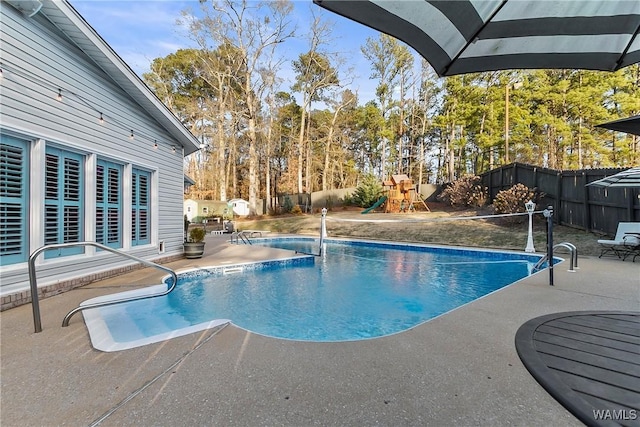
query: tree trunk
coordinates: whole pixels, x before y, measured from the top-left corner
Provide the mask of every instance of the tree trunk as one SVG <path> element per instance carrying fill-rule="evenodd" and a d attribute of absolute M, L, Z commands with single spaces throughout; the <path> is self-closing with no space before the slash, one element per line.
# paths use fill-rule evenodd
<path fill-rule="evenodd" d="M 257 151 L 256 153 L 257 138 L 255 112 L 254 101 L 252 94 L 250 83 L 250 75 L 246 76 L 247 85 L 246 89 L 247 93 L 247 104 L 249 116 L 248 122 L 249 146 L 249 187 L 248 189 L 249 215 L 255 215 L 256 211 L 257 193 L 258 186 L 257 181 Z"/>
<path fill-rule="evenodd" d="M 298 143 L 298 154 L 297 177 L 298 193 L 302 193 L 303 183 L 303 164 L 304 142 L 304 136 L 306 120 L 306 112 L 307 111 L 303 110 L 301 116 L 300 130 L 299 134 Z"/>
<path fill-rule="evenodd" d="M 271 167 L 270 169 L 271 158 L 272 136 L 274 123 L 273 106 L 271 106 L 271 111 L 267 133 L 266 144 L 266 148 L 265 181 L 265 197 L 267 208 L 266 206 L 267 211 L 262 214 L 268 214 L 268 210 L 270 206 L 271 196 Z"/>
<path fill-rule="evenodd" d="M 332 125 L 327 136 L 327 141 L 325 146 L 324 161 L 324 166 L 322 172 L 322 183 L 321 187 L 322 191 L 327 191 L 327 186 L 328 180 L 327 175 L 329 171 L 330 149 L 333 132 L 333 122 Z"/>
<path fill-rule="evenodd" d="M 217 120 L 218 139 L 217 166 L 218 177 L 220 189 L 220 193 L 219 193 L 221 201 L 226 201 L 227 199 L 226 189 L 227 185 L 225 165 L 226 138 L 225 136 L 224 129 L 223 120 Z"/>
<path fill-rule="evenodd" d="M 309 117 L 307 121 L 307 133 L 306 152 L 305 169 L 304 167 L 305 175 L 305 188 L 303 192 L 310 193 L 313 191 L 312 184 L 313 165 L 312 158 L 312 146 L 311 141 L 309 141 L 310 130 L 311 116 L 310 118 L 311 113 L 309 110 Z"/>
<path fill-rule="evenodd" d="M 455 177 L 455 150 L 453 146 L 453 143 L 455 139 L 455 125 L 452 124 L 451 132 L 450 137 L 447 148 L 448 161 L 447 172 L 447 177 L 449 182 L 453 182 Z"/>

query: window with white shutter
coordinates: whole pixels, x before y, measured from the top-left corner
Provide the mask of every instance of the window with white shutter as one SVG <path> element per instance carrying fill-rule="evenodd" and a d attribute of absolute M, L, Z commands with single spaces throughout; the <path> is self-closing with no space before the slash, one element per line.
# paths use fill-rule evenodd
<path fill-rule="evenodd" d="M 140 170 L 134 168 L 132 171 L 132 246 L 150 243 L 150 172 Z"/>
<path fill-rule="evenodd" d="M 47 147 L 45 154 L 45 222 L 44 226 L 45 236 L 45 244 L 51 244 L 79 242 L 84 240 L 84 220 L 83 216 L 84 206 L 84 192 L 83 188 L 84 174 L 84 159 L 82 155 L 53 147 Z M 75 254 L 84 252 L 84 247 L 72 247 L 56 250 L 45 251 L 45 258 L 50 258 Z"/>
<path fill-rule="evenodd" d="M 97 162 L 96 191 L 96 242 L 115 248 L 122 248 L 122 165 L 100 159 Z"/>
<path fill-rule="evenodd" d="M 28 208 L 28 145 L 26 141 L 0 134 L 0 265 L 6 265 L 27 261 L 28 251 L 27 247 L 28 237 L 27 222 Z"/>

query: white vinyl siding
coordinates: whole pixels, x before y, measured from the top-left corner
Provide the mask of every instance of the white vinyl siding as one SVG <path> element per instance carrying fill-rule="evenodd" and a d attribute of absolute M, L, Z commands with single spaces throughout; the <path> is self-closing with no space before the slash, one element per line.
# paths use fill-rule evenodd
<path fill-rule="evenodd" d="M 45 172 L 45 244 L 50 244 L 79 242 L 84 240 L 83 233 L 84 228 L 83 211 L 84 193 L 83 189 L 84 173 L 84 156 L 60 149 L 47 147 L 46 151 Z M 85 250 L 81 247 L 72 247 L 55 250 L 50 250 L 45 253 L 46 258 L 82 253 Z"/>
<path fill-rule="evenodd" d="M 84 176 L 81 214 L 83 225 L 78 231 L 85 240 L 93 241 L 96 237 L 97 164 L 100 159 L 117 164 L 120 170 L 118 217 L 112 216 L 111 238 L 119 239 L 118 248 L 150 261 L 159 255 L 159 242 L 163 242 L 163 256 L 181 255 L 183 240 L 183 197 L 184 183 L 182 145 L 186 140 L 176 140 L 177 129 L 167 127 L 168 122 L 160 119 L 153 103 L 134 91 L 138 84 L 114 73 L 119 64 L 105 69 L 67 36 L 71 33 L 80 35 L 72 22 L 65 27 L 56 26 L 48 20 L 46 12 L 70 8 L 65 2 L 45 2 L 43 10 L 32 18 L 27 18 L 4 2 L 0 8 L 0 53 L 2 68 L 0 131 L 4 134 L 24 140 L 24 171 L 22 193 L 25 201 L 18 203 L 23 223 L 13 224 L 15 236 L 20 235 L 19 247 L 17 257 L 12 253 L 13 261 L 3 255 L 0 268 L 2 295 L 28 289 L 27 255 L 54 238 L 53 226 L 46 230 L 46 155 L 51 147 L 82 155 L 83 163 L 80 167 Z M 38 257 L 38 285 L 43 286 L 129 265 L 132 261 L 88 246 L 82 254 L 66 257 Z M 133 209 L 145 210 L 144 203 L 134 205 L 132 198 L 133 173 L 136 169 L 148 173 L 147 232 L 145 237 L 144 229 L 145 221 L 132 224 Z M 1 237 L 8 233 L 7 222 L 3 220 Z M 50 225 L 54 210 L 49 205 Z M 60 89 L 63 99 L 56 99 Z M 101 56 L 96 48 L 91 52 Z M 19 218 L 15 210 L 12 217 Z M 134 139 L 129 138 L 133 129 Z"/>
<path fill-rule="evenodd" d="M 27 142 L 1 134 L 0 154 L 0 265 L 6 265 L 26 261 L 28 253 L 27 247 L 28 235 L 27 231 L 28 185 L 28 146 Z"/>

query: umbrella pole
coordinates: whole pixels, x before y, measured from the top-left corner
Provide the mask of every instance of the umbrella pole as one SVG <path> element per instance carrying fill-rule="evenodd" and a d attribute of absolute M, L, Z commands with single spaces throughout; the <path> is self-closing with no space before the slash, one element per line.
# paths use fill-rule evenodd
<path fill-rule="evenodd" d="M 547 259 L 549 266 L 549 285 L 554 287 L 553 264 L 554 266 L 553 253 L 553 206 L 548 206 L 548 208 L 543 211 L 543 215 L 547 218 Z"/>

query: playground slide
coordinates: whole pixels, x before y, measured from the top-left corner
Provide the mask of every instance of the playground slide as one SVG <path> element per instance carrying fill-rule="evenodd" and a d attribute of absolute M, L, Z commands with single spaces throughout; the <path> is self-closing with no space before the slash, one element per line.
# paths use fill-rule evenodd
<path fill-rule="evenodd" d="M 387 197 L 388 196 L 381 196 L 376 203 L 370 207 L 362 211 L 361 214 L 365 214 L 370 212 L 374 209 L 380 206 L 386 201 Z"/>

